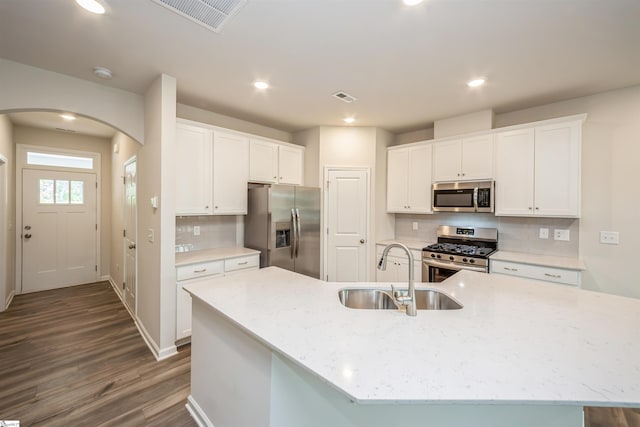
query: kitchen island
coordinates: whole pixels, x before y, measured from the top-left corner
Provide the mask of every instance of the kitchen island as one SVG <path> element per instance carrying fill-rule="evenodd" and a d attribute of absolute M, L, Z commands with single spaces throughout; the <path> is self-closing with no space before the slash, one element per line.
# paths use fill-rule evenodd
<path fill-rule="evenodd" d="M 440 284 L 428 284 L 464 304 L 461 310 L 418 311 L 417 317 L 410 317 L 398 310 L 353 310 L 340 305 L 337 290 L 349 287 L 380 287 L 380 283 L 328 283 L 273 267 L 185 287 L 193 295 L 192 380 L 188 409 L 201 425 L 230 426 L 493 426 L 583 426 L 582 406 L 640 406 L 640 301 L 507 276 L 461 271 Z"/>

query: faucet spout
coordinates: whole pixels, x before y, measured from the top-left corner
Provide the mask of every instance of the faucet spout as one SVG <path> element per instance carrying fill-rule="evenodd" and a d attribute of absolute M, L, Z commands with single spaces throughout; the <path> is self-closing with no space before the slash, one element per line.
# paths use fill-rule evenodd
<path fill-rule="evenodd" d="M 396 247 L 404 250 L 408 257 L 408 294 L 405 296 L 397 296 L 395 292 L 391 291 L 395 302 L 399 305 L 406 307 L 406 314 L 410 316 L 417 316 L 415 292 L 414 273 L 414 259 L 411 251 L 405 244 L 395 242 L 386 246 L 383 251 L 381 258 L 378 264 L 378 269 L 382 270 L 386 270 L 386 260 L 389 252 L 392 248 Z"/>

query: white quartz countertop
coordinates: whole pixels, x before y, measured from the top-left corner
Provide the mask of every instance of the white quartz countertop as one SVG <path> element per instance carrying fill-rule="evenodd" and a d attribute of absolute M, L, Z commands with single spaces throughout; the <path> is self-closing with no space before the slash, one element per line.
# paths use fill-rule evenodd
<path fill-rule="evenodd" d="M 376 244 L 385 246 L 394 242 L 401 243 L 407 246 L 409 249 L 421 251 L 425 247 L 436 242 L 419 240 L 403 239 L 390 239 L 386 240 L 377 241 Z"/>
<path fill-rule="evenodd" d="M 578 258 L 570 257 L 550 256 L 507 251 L 498 251 L 491 255 L 490 256 L 490 260 L 514 262 L 524 264 L 539 265 L 547 267 L 550 267 L 581 271 L 586 270 L 586 267 L 582 260 Z"/>
<path fill-rule="evenodd" d="M 218 248 L 177 253 L 175 255 L 175 259 L 176 267 L 197 263 L 213 261 L 233 258 L 260 253 L 260 251 L 241 247 L 234 247 L 230 248 Z"/>
<path fill-rule="evenodd" d="M 337 290 L 348 287 L 379 287 L 379 283 L 328 283 L 274 267 L 187 285 L 185 289 L 267 346 L 288 358 L 359 403 L 389 403 L 548 404 L 640 407 L 640 300 L 569 288 L 516 277 L 461 271 L 440 284 L 428 284 L 452 296 L 465 306 L 460 310 L 418 311 L 417 317 L 410 317 L 398 310 L 357 310 L 344 307 L 338 301 Z"/>

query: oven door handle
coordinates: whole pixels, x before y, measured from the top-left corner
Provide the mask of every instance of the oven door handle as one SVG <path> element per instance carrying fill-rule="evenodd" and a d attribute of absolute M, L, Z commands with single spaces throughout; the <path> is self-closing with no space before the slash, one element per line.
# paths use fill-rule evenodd
<path fill-rule="evenodd" d="M 461 266 L 461 265 L 446 261 L 439 261 L 431 259 L 423 260 L 424 266 L 430 266 L 443 268 L 455 270 L 467 270 L 479 272 L 486 272 L 486 267 L 473 266 L 469 265 Z"/>

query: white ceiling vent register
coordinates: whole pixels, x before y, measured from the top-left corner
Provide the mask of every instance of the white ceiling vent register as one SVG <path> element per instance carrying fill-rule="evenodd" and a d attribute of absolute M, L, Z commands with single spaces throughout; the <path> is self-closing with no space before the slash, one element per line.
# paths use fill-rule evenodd
<path fill-rule="evenodd" d="M 248 0 L 151 0 L 156 3 L 167 8 L 172 11 L 181 15 L 184 17 L 217 33 L 221 32 L 223 27 L 245 4 Z"/>
<path fill-rule="evenodd" d="M 357 98 L 342 91 L 341 91 L 334 93 L 332 96 L 343 101 L 347 103 L 351 103 L 357 100 Z"/>

